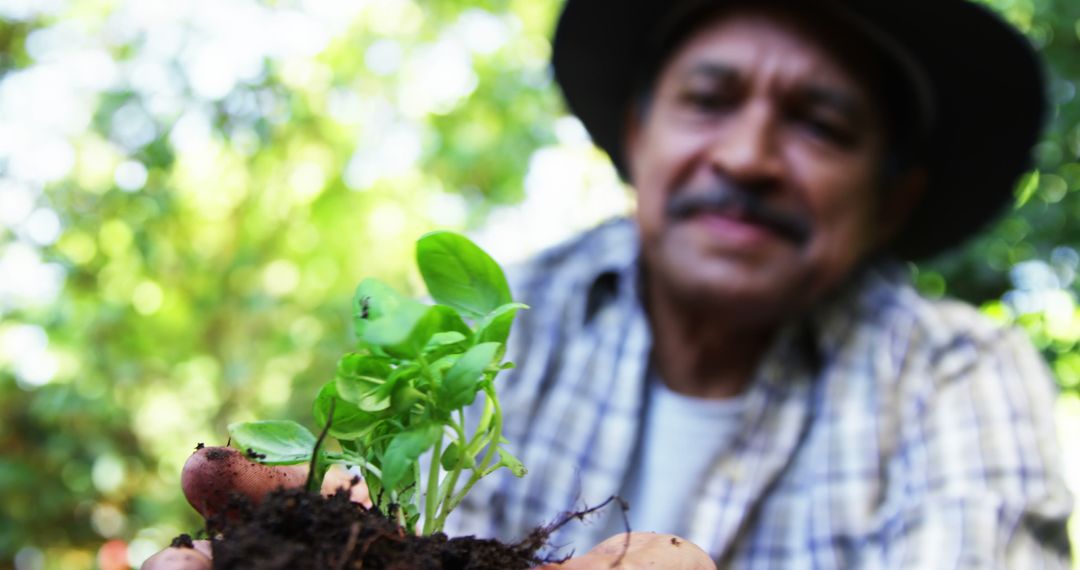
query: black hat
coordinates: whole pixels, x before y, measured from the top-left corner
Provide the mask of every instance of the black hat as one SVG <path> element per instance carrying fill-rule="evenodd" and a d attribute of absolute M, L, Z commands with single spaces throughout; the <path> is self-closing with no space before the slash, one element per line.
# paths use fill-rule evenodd
<path fill-rule="evenodd" d="M 919 150 L 929 174 L 925 194 L 891 247 L 895 254 L 907 259 L 923 258 L 942 252 L 976 233 L 1009 203 L 1016 179 L 1030 167 L 1031 149 L 1038 139 L 1045 112 L 1045 88 L 1041 65 L 1028 40 L 986 8 L 966 0 L 819 0 L 816 5 L 828 4 L 853 22 L 918 85 L 907 90 L 926 117 L 925 148 Z M 555 34 L 552 57 L 555 75 L 571 111 L 579 117 L 597 145 L 609 154 L 621 174 L 626 175 L 622 146 L 625 114 L 642 77 L 669 39 L 664 32 L 681 14 L 706 5 L 722 6 L 725 0 L 567 0 Z M 803 0 L 790 3 L 803 6 L 814 3 Z"/>

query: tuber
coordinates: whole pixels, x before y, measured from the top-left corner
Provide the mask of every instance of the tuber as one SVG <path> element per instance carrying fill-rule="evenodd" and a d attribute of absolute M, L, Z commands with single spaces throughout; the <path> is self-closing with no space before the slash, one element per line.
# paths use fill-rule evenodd
<path fill-rule="evenodd" d="M 235 493 L 245 496 L 254 503 L 258 502 L 269 492 L 281 487 L 299 487 L 304 485 L 307 475 L 306 465 L 268 466 L 250 461 L 241 451 L 228 447 L 203 447 L 195 451 L 186 462 L 182 471 L 181 482 L 184 494 L 191 505 L 205 518 L 209 518 L 227 507 L 231 494 Z"/>

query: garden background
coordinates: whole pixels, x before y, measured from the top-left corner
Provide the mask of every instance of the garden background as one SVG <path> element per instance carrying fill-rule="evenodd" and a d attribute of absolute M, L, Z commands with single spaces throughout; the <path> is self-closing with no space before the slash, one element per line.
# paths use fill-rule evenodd
<path fill-rule="evenodd" d="M 226 423 L 257 418 L 291 418 L 310 424 L 308 402 L 349 344 L 351 288 L 367 275 L 417 290 L 411 252 L 415 238 L 434 228 L 466 230 L 505 263 L 631 208 L 633 198 L 558 99 L 547 65 L 557 0 L 0 0 L 0 568 L 120 568 L 138 564 L 177 534 L 199 525 L 178 489 L 181 465 L 197 443 L 224 444 Z M 1076 0 L 987 0 L 1028 35 L 1050 64 L 1053 121 L 1037 152 L 1037 168 L 1017 185 L 1016 204 L 1005 219 L 959 254 L 911 268 L 926 293 L 968 299 L 993 318 L 1023 326 L 1046 355 L 1062 387 L 1057 413 L 1074 490 L 1080 491 L 1080 456 L 1073 439 L 1080 431 L 1080 311 L 1077 307 L 1080 221 L 1080 7 Z"/>

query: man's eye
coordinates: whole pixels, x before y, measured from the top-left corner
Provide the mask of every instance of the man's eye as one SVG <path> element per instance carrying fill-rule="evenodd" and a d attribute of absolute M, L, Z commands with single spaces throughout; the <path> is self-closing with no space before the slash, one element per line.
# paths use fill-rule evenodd
<path fill-rule="evenodd" d="M 683 93 L 680 98 L 681 102 L 685 105 L 697 111 L 712 112 L 723 110 L 729 108 L 733 103 L 733 98 L 726 94 L 714 91 L 695 91 L 691 90 Z"/>
<path fill-rule="evenodd" d="M 803 117 L 798 118 L 798 122 L 813 136 L 831 143 L 846 147 L 852 145 L 855 141 L 855 135 L 845 126 L 839 124 L 835 121 L 818 117 L 808 115 Z"/>

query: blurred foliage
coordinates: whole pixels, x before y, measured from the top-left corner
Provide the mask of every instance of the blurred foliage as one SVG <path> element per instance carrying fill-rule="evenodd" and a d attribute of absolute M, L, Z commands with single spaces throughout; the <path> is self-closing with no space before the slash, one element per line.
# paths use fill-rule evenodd
<path fill-rule="evenodd" d="M 928 293 L 958 297 L 981 305 L 985 313 L 1004 322 L 1021 324 L 1046 356 L 1064 389 L 1074 394 L 1080 391 L 1080 311 L 1076 304 L 1078 288 L 1076 275 L 1080 260 L 1080 116 L 1080 58 L 1080 3 L 1068 0 L 995 0 L 986 2 L 1027 33 L 1042 54 L 1047 65 L 1051 111 L 1047 131 L 1035 154 L 1035 170 L 1017 185 L 1016 205 L 1004 218 L 962 250 L 919 267 L 917 280 Z"/>
<path fill-rule="evenodd" d="M 0 392 L 0 568 L 122 568 L 125 559 L 137 564 L 176 534 L 199 526 L 178 490 L 180 466 L 196 443 L 223 444 L 226 422 L 262 417 L 307 418 L 306 403 L 349 343 L 347 320 L 351 289 L 362 277 L 374 275 L 407 288 L 418 282 L 408 271 L 414 239 L 426 230 L 476 228 L 497 206 L 531 200 L 529 180 L 547 179 L 532 167 L 577 172 L 582 184 L 615 180 L 598 152 L 584 148 L 551 83 L 546 61 L 558 0 L 283 0 L 277 1 L 45 0 L 0 4 Z M 1072 0 L 995 0 L 987 2 L 1027 32 L 1048 60 L 1056 113 L 1038 153 L 1038 169 L 1019 190 L 1016 210 L 963 252 L 914 268 L 924 291 L 969 299 L 995 318 L 1027 327 L 1068 391 L 1080 392 L 1080 313 L 1076 307 L 1080 206 L 1080 4 Z M 513 228 L 489 239 L 527 249 Z M 558 204 L 541 223 L 560 223 Z M 590 202 L 579 202 L 594 218 L 604 214 Z"/>

